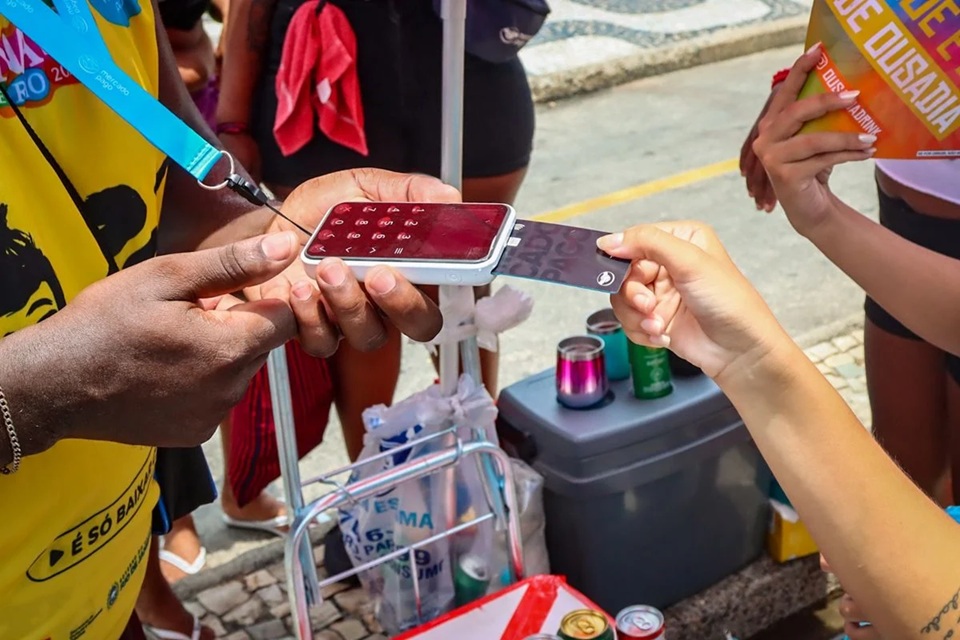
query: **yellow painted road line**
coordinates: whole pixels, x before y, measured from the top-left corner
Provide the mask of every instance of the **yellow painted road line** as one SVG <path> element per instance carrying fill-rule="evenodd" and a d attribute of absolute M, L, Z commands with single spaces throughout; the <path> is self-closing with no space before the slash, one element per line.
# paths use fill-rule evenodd
<path fill-rule="evenodd" d="M 638 185 L 573 204 L 534 216 L 533 220 L 548 222 L 560 222 L 605 208 L 635 200 L 643 197 L 684 187 L 739 170 L 739 158 L 733 158 L 728 160 L 704 166 L 666 177 L 646 182 Z"/>

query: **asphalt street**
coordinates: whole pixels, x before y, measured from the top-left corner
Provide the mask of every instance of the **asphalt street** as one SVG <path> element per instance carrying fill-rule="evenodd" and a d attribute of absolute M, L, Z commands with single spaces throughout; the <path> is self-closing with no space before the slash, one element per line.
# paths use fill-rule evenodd
<path fill-rule="evenodd" d="M 796 337 L 859 314 L 863 300 L 860 290 L 792 229 L 780 210 L 768 215 L 757 211 L 747 195 L 735 161 L 744 138 L 766 98 L 772 72 L 791 63 L 800 50 L 776 50 L 635 82 L 615 89 L 538 108 L 535 155 L 517 205 L 518 215 L 615 232 L 636 223 L 675 219 L 699 219 L 714 226 L 742 271 L 755 283 L 787 330 Z M 524 325 L 502 336 L 501 382 L 504 386 L 552 366 L 558 340 L 582 332 L 587 314 L 608 304 L 601 294 L 514 279 L 508 283 L 527 292 L 536 300 L 533 315 Z M 218 564 L 270 538 L 225 531 L 217 506 L 201 508 L 197 520 L 213 564 Z M 876 215 L 875 186 L 870 163 L 837 168 L 833 180 L 834 189 L 852 205 L 872 217 Z M 429 385 L 435 376 L 422 346 L 406 346 L 399 398 Z M 345 462 L 339 428 L 332 423 L 327 440 L 302 463 L 303 474 L 314 474 Z M 217 438 L 206 446 L 216 477 L 222 477 L 222 456 Z"/>

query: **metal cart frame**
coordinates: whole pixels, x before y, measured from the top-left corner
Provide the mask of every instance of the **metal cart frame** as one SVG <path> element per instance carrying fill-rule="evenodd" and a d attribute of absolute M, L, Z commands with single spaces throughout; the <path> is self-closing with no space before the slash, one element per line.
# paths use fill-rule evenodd
<path fill-rule="evenodd" d="M 440 433 L 301 483 L 286 354 L 282 347 L 269 354 L 268 370 L 284 491 L 292 519 L 285 547 L 285 564 L 294 630 L 299 640 L 312 639 L 309 606 L 321 604 L 323 587 L 407 555 L 415 567 L 414 555 L 417 549 L 490 520 L 498 521 L 506 532 L 509 573 L 514 581 L 524 578 L 524 570 L 516 491 L 509 459 L 504 451 L 475 432 L 466 443 L 457 433 L 456 425 Z M 411 546 L 401 548 L 372 562 L 344 573 L 319 581 L 308 531 L 310 524 L 325 512 L 373 495 L 404 482 L 416 480 L 432 474 L 445 474 L 449 488 L 446 528 L 443 532 Z M 442 0 L 441 15 L 443 20 L 442 125 L 441 180 L 462 190 L 462 137 L 465 30 L 467 0 Z M 491 511 L 468 522 L 455 524 L 455 483 L 453 467 L 468 458 L 474 458 L 480 469 L 480 476 Z M 476 337 L 458 343 L 440 345 L 440 384 L 443 395 L 452 396 L 456 393 L 461 357 L 465 373 L 477 381 L 481 380 L 479 352 Z M 362 480 L 344 485 L 332 479 L 433 438 L 439 439 L 444 448 Z M 439 291 L 441 308 L 462 296 L 474 296 L 470 287 L 442 286 Z M 331 491 L 309 504 L 305 502 L 303 487 L 318 483 L 334 486 Z M 413 571 L 414 595 L 418 613 L 421 605 L 419 576 Z"/>

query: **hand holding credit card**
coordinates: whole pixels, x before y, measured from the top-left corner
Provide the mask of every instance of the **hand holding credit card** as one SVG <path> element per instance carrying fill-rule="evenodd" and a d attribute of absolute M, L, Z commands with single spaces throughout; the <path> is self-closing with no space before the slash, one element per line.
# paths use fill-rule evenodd
<path fill-rule="evenodd" d="M 502 257 L 494 270 L 494 274 L 556 283 L 586 289 L 610 293 L 619 292 L 631 262 L 609 256 L 597 248 L 596 239 L 608 234 L 599 231 L 535 221 L 517 221 Z"/>
<path fill-rule="evenodd" d="M 542 222 L 517 220 L 513 207 L 500 204 L 342 203 L 330 209 L 304 248 L 301 257 L 309 272 L 323 260 L 334 257 L 342 259 L 362 281 L 368 270 L 378 265 L 389 265 L 415 285 L 484 285 L 499 275 L 544 281 L 609 293 L 618 291 L 630 266 L 630 262 L 608 256 L 597 248 L 596 241 L 604 232 Z"/>

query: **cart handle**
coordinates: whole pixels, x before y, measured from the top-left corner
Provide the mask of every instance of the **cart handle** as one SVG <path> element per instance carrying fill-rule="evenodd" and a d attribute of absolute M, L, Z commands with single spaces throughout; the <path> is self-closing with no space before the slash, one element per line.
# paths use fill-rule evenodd
<path fill-rule="evenodd" d="M 510 566 L 515 579 L 520 580 L 524 575 L 522 548 L 520 537 L 519 514 L 514 479 L 509 457 L 502 449 L 487 441 L 472 442 L 464 444 L 458 439 L 457 446 L 436 452 L 426 454 L 401 465 L 353 483 L 349 491 L 334 491 L 316 500 L 295 517 L 285 544 L 285 562 L 293 625 L 300 640 L 312 638 L 303 569 L 298 552 L 311 523 L 323 512 L 335 508 L 353 499 L 362 499 L 379 493 L 401 482 L 419 479 L 455 464 L 462 458 L 477 455 L 488 455 L 499 463 L 503 476 L 503 495 L 506 506 L 507 541 Z M 475 521 L 439 534 L 437 540 L 469 526 L 477 525 Z M 419 601 L 419 585 L 414 571 L 415 593 Z M 412 554 L 417 545 L 402 550 Z M 379 559 L 374 564 L 386 561 Z"/>

